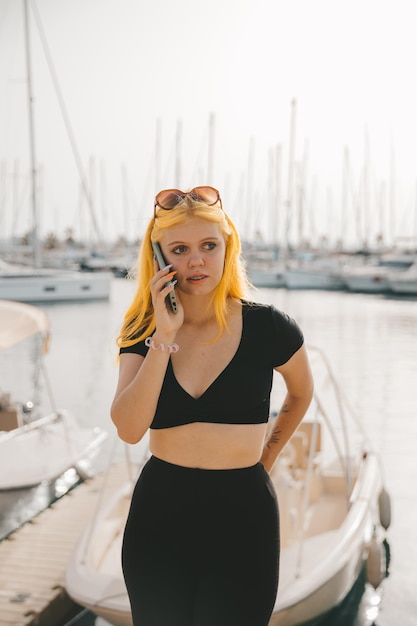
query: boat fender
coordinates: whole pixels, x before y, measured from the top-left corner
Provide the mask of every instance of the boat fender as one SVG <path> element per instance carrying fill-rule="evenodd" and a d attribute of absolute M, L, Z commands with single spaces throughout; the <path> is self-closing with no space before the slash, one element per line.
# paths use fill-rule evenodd
<path fill-rule="evenodd" d="M 368 545 L 366 564 L 366 580 L 376 589 L 377 589 L 385 577 L 384 558 L 384 549 L 381 543 L 374 534 Z"/>
<path fill-rule="evenodd" d="M 390 546 L 386 538 L 384 538 L 382 542 L 383 548 L 384 546 L 385 556 L 385 575 L 386 579 L 390 574 L 390 570 L 391 554 Z"/>
<path fill-rule="evenodd" d="M 84 459 L 80 459 L 77 463 L 74 464 L 74 468 L 78 475 L 82 481 L 86 481 L 93 477 L 94 473 L 93 469 L 91 465 L 88 461 Z"/>
<path fill-rule="evenodd" d="M 379 516 L 382 527 L 387 530 L 391 523 L 391 500 L 389 495 L 385 488 L 383 487 L 380 492 L 378 501 L 379 511 Z"/>

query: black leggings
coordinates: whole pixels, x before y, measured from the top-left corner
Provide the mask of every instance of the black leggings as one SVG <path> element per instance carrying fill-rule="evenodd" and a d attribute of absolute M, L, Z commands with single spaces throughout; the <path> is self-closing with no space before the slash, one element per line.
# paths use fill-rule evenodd
<path fill-rule="evenodd" d="M 129 595 L 134 626 L 267 626 L 274 606 L 278 584 L 279 548 L 279 525 L 276 495 L 268 474 L 261 463 L 244 469 L 216 470 L 193 469 L 174 465 L 153 457 L 144 466 L 135 488 L 125 531 L 122 552 L 123 571 Z"/>

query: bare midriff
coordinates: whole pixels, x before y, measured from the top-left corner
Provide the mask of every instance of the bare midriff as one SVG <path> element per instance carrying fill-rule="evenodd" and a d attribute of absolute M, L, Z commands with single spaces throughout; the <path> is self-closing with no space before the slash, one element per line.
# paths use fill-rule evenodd
<path fill-rule="evenodd" d="M 230 469 L 248 467 L 257 463 L 261 456 L 264 444 L 267 424 L 218 424 L 198 422 L 165 429 L 150 429 L 150 450 L 153 455 L 167 462 L 187 467 L 205 469 Z"/>

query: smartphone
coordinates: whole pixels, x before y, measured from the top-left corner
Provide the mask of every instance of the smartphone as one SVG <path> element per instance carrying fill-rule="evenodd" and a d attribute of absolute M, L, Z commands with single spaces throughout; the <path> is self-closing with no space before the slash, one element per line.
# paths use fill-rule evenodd
<path fill-rule="evenodd" d="M 152 246 L 155 258 L 156 258 L 159 268 L 159 269 L 163 269 L 167 264 L 164 258 L 160 247 L 157 242 L 152 242 Z M 168 295 L 166 299 L 168 304 L 170 308 L 174 313 L 178 313 L 178 309 L 177 300 L 174 291 L 171 291 Z M 168 281 L 167 285 L 170 284 Z"/>

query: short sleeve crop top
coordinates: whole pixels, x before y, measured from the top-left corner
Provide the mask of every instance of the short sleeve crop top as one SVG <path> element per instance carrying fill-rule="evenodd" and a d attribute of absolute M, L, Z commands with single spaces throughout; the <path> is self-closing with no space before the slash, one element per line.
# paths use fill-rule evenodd
<path fill-rule="evenodd" d="M 151 429 L 163 429 L 197 422 L 235 424 L 251 424 L 266 423 L 269 417 L 270 407 L 270 396 L 273 378 L 273 369 L 286 363 L 303 344 L 303 335 L 297 323 L 287 315 L 273 306 L 242 301 L 243 326 L 240 343 L 235 354 L 229 363 L 203 394 L 198 399 L 191 396 L 177 383 L 170 358 L 167 368 Z M 134 353 L 145 356 L 148 350 L 143 340 L 131 346 L 121 348 L 120 353 Z"/>

